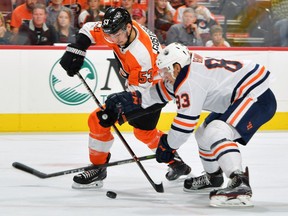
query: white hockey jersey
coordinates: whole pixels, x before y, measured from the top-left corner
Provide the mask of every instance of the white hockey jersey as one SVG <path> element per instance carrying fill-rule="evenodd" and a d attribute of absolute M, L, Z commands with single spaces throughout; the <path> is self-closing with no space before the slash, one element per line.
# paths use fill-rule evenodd
<path fill-rule="evenodd" d="M 167 82 L 161 82 L 149 89 L 147 94 L 142 94 L 142 107 L 145 108 L 153 104 L 166 102 L 175 98 L 177 106 L 177 115 L 174 119 L 170 130 L 168 134 L 168 142 L 171 148 L 177 149 L 186 141 L 195 128 L 199 119 L 202 110 L 218 113 L 224 113 L 229 106 L 239 99 L 248 95 L 251 103 L 256 100 L 258 96 L 268 89 L 269 83 L 268 79 L 270 72 L 265 69 L 265 67 L 250 61 L 240 61 L 203 57 L 193 52 L 190 65 L 183 68 L 177 77 L 173 87 Z"/>

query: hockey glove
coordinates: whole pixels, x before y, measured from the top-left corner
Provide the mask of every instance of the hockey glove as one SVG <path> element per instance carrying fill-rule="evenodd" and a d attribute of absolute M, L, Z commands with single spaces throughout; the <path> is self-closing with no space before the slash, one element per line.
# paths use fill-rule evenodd
<path fill-rule="evenodd" d="M 162 163 L 162 162 L 167 163 L 174 159 L 176 150 L 171 148 L 168 143 L 167 138 L 168 135 L 167 134 L 163 134 L 160 139 L 156 152 L 156 158 L 157 162 Z"/>
<path fill-rule="evenodd" d="M 76 44 L 69 44 L 66 49 L 66 51 L 62 57 L 60 61 L 60 64 L 66 72 L 67 72 L 68 76 L 72 77 L 78 73 L 82 66 L 84 62 L 85 54 L 86 56 L 86 51 L 80 48 L 80 46 Z"/>
<path fill-rule="evenodd" d="M 133 111 L 133 110 L 141 108 L 141 93 L 138 91 L 132 92 L 122 91 L 124 92 L 116 93 L 112 94 L 108 96 L 105 102 L 107 110 L 108 109 L 113 110 L 117 110 L 118 113 L 127 113 Z"/>
<path fill-rule="evenodd" d="M 105 110 L 97 112 L 97 116 L 99 120 L 100 125 L 104 127 L 109 127 L 113 125 L 117 120 L 120 125 L 126 122 L 127 120 L 125 114 L 133 111 L 137 109 L 141 109 L 141 94 L 139 91 L 133 92 L 128 92 L 124 91 L 119 93 L 114 93 L 108 96 L 105 102 L 106 106 Z"/>
<path fill-rule="evenodd" d="M 96 113 L 99 120 L 99 124 L 103 127 L 105 128 L 107 127 L 111 127 L 116 122 L 118 118 L 118 114 L 113 111 L 112 111 L 108 109 L 104 109 L 106 110 L 101 110 Z"/>

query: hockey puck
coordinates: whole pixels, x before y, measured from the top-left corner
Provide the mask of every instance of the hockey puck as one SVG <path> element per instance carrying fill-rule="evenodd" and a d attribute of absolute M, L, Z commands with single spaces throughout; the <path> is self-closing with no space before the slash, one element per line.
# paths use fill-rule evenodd
<path fill-rule="evenodd" d="M 111 191 L 107 191 L 106 196 L 112 199 L 114 199 L 118 196 L 117 195 L 115 192 Z"/>

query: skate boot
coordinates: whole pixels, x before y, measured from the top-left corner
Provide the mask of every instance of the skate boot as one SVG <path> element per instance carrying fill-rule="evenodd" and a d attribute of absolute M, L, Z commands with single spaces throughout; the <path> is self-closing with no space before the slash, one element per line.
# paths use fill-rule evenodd
<path fill-rule="evenodd" d="M 83 172 L 79 174 L 74 176 L 73 181 L 74 181 L 72 187 L 72 188 L 77 189 L 92 189 L 99 188 L 103 187 L 103 181 L 107 176 L 107 168 L 105 167 L 103 168 L 97 168 L 88 170 Z M 106 162 L 107 164 L 109 160 L 111 155 L 111 154 L 109 154 Z"/>
<path fill-rule="evenodd" d="M 181 176 L 183 175 L 187 175 L 191 172 L 191 168 L 178 156 L 179 157 L 175 157 L 173 162 L 172 163 L 168 165 L 169 169 L 167 173 L 166 174 L 166 179 L 170 181 L 176 180 L 177 179 Z"/>
<path fill-rule="evenodd" d="M 238 170 L 232 173 L 230 176 L 231 179 L 226 188 L 215 190 L 211 192 L 210 193 L 210 205 L 214 207 L 231 207 L 238 206 L 236 207 L 247 206 L 253 206 L 252 201 L 251 203 L 250 199 L 252 196 L 252 192 L 251 188 L 249 184 L 249 176 L 248 169 L 246 166 L 246 169 L 244 173 L 243 172 Z"/>
<path fill-rule="evenodd" d="M 198 192 L 196 193 L 203 192 L 209 192 L 213 189 L 221 187 L 224 181 L 221 168 L 219 170 L 213 173 L 209 174 L 210 173 L 205 173 L 205 174 L 198 177 L 194 177 L 188 178 L 184 181 L 184 191 L 189 192 Z"/>

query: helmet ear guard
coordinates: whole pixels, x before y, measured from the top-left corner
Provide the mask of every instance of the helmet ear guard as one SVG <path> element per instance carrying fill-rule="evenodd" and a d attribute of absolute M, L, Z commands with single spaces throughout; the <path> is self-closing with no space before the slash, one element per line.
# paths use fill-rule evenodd
<path fill-rule="evenodd" d="M 173 74 L 174 68 L 173 70 L 173 65 L 176 63 L 178 63 L 181 67 L 182 68 L 187 65 L 190 64 L 191 60 L 191 57 L 189 49 L 185 46 L 179 43 L 175 43 L 172 43 L 167 46 L 161 51 L 160 52 L 157 57 L 156 63 L 159 69 L 167 68 L 169 72 Z"/>
<path fill-rule="evenodd" d="M 109 34 L 113 34 L 117 32 L 121 29 L 126 29 L 126 25 L 129 23 L 133 24 L 132 23 L 132 20 L 130 15 L 128 11 L 126 9 L 122 8 L 117 8 L 109 7 L 106 11 L 103 18 L 102 25 L 102 29 L 104 33 Z"/>

